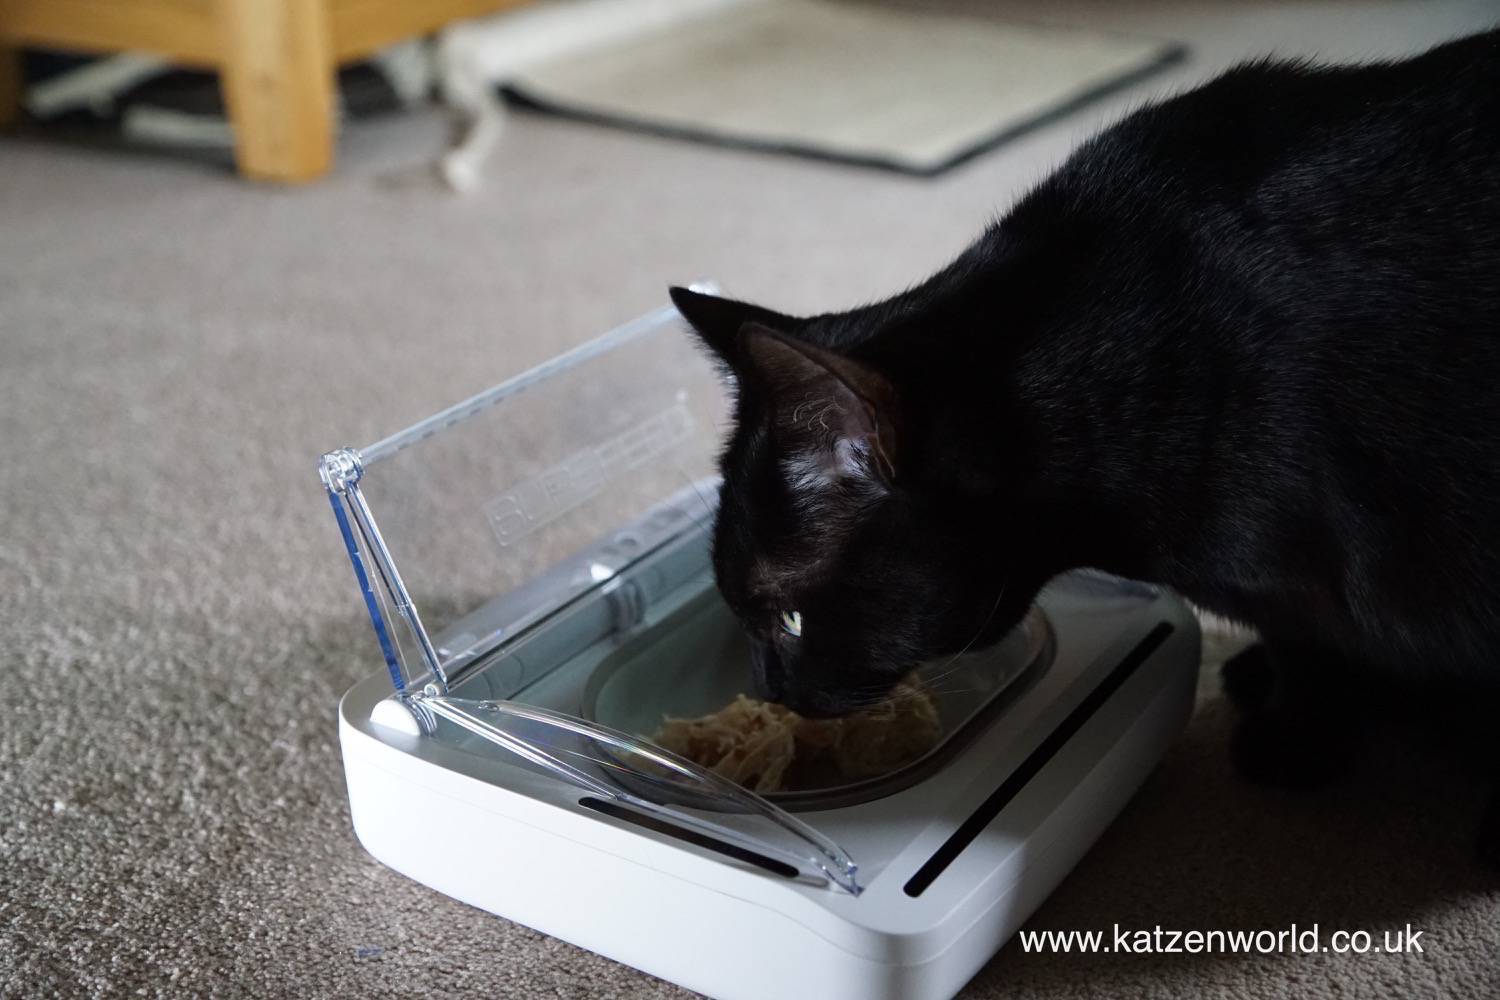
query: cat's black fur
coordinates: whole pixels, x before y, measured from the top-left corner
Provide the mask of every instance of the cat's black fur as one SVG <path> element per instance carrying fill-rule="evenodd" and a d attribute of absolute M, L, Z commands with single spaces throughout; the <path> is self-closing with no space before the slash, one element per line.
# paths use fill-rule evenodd
<path fill-rule="evenodd" d="M 1061 570 L 1084 565 L 1169 585 L 1200 605 L 1259 628 L 1268 646 L 1230 682 L 1270 727 L 1243 737 L 1249 769 L 1277 767 L 1275 747 L 1297 746 L 1295 713 L 1270 714 L 1282 685 L 1255 677 L 1266 661 L 1500 686 L 1500 31 L 1450 43 L 1406 62 L 1334 68 L 1264 62 L 1239 67 L 1198 89 L 1137 112 L 1085 144 L 948 267 L 915 288 L 872 306 L 804 319 L 674 289 L 677 305 L 736 378 L 738 424 L 725 452 L 714 561 L 721 590 L 757 642 L 765 691 L 803 712 L 833 714 L 880 695 L 914 663 L 995 639 L 1015 623 L 1044 582 Z M 779 626 L 780 610 L 802 613 L 801 638 Z"/>

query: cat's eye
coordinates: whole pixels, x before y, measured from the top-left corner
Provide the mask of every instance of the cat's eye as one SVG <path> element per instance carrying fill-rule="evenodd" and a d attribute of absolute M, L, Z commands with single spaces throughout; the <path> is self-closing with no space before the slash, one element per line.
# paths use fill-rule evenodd
<path fill-rule="evenodd" d="M 780 616 L 780 623 L 782 630 L 794 637 L 800 637 L 802 633 L 802 617 L 799 611 L 781 611 Z"/>

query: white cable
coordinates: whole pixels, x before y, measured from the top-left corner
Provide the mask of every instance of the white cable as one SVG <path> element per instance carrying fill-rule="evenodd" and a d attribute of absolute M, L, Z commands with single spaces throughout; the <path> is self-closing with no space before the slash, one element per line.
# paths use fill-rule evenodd
<path fill-rule="evenodd" d="M 101 114 L 111 114 L 117 97 L 142 82 L 167 72 L 171 67 L 167 60 L 131 51 L 99 59 L 30 86 L 24 102 L 27 109 L 34 117 L 45 120 L 76 109 L 87 108 Z"/>
<path fill-rule="evenodd" d="M 505 111 L 495 89 L 528 69 L 559 58 L 570 57 L 753 0 L 560 0 L 550 3 L 451 26 L 439 35 L 437 66 L 442 100 L 460 118 L 460 140 L 439 162 L 439 171 L 452 188 L 463 193 L 478 187 L 484 162 L 504 132 Z"/>

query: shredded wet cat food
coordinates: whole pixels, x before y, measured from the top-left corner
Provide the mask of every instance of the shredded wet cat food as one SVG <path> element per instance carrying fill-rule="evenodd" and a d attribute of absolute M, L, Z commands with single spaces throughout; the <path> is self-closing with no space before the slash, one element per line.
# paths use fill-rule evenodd
<path fill-rule="evenodd" d="M 653 739 L 657 744 L 758 793 L 817 789 L 885 774 L 917 759 L 937 744 L 942 734 L 941 719 L 931 696 L 916 683 L 900 684 L 886 701 L 846 717 L 834 719 L 806 719 L 782 706 L 738 695 L 732 703 L 717 712 L 695 719 L 666 718 Z"/>

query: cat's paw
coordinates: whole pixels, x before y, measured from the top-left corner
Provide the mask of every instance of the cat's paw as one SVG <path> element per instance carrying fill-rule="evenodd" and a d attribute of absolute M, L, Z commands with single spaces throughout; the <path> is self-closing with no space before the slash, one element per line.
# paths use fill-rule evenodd
<path fill-rule="evenodd" d="M 1309 726 L 1270 712 L 1254 712 L 1240 719 L 1235 725 L 1230 742 L 1231 761 L 1239 776 L 1250 783 L 1281 788 L 1307 788 L 1326 784 L 1342 770 L 1343 758 L 1335 744 Z"/>
<path fill-rule="evenodd" d="M 1266 647 L 1264 643 L 1256 643 L 1227 660 L 1221 667 L 1221 680 L 1224 692 L 1230 703 L 1243 712 L 1251 712 L 1264 707 L 1270 700 L 1275 684 L 1275 671 Z"/>

